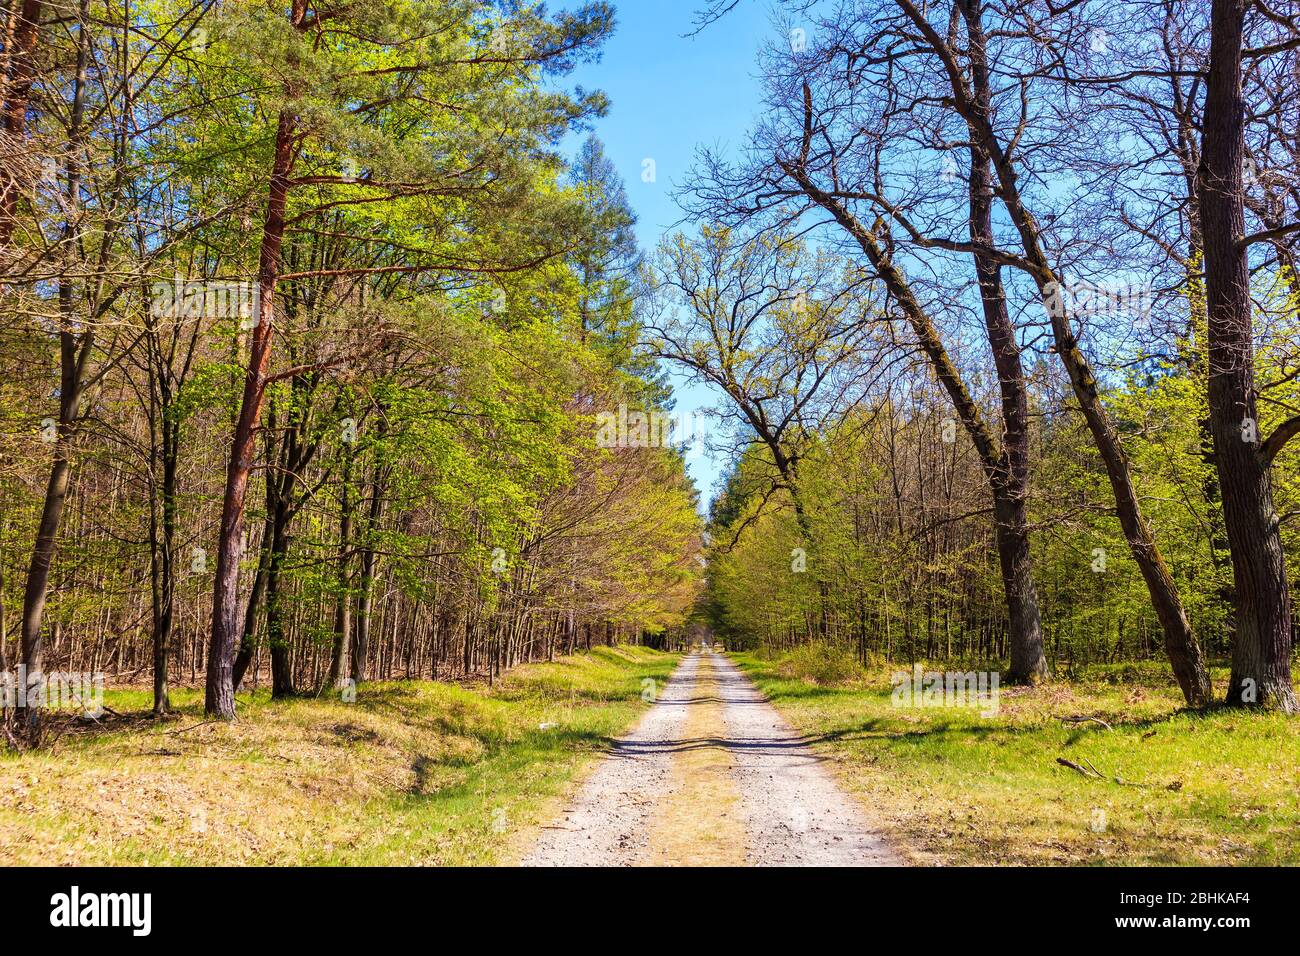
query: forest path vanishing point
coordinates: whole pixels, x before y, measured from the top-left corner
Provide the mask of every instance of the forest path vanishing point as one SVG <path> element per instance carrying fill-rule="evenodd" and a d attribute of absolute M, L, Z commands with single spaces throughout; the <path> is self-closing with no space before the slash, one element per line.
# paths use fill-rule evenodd
<path fill-rule="evenodd" d="M 526 865 L 852 865 L 886 865 L 903 863 L 880 835 L 871 831 L 860 808 L 837 785 L 821 761 L 742 672 L 726 657 L 707 651 L 688 654 L 635 730 L 623 739 L 567 801 L 559 818 L 546 828 L 521 861 Z"/>

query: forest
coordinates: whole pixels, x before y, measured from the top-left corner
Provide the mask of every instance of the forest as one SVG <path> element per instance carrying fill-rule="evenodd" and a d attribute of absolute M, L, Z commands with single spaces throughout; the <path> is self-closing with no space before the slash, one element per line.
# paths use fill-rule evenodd
<path fill-rule="evenodd" d="M 751 759 L 737 740 L 787 739 L 768 702 L 818 745 L 868 730 L 887 676 L 932 667 L 1000 678 L 1016 721 L 1086 723 L 1151 739 L 1150 721 L 1204 718 L 1220 733 L 1294 747 L 1297 703 L 1292 589 L 1300 562 L 1300 8 L 1287 0 L 700 0 L 665 15 L 673 42 L 703 62 L 729 29 L 762 31 L 751 69 L 759 96 L 741 141 L 693 142 L 690 166 L 656 184 L 654 158 L 630 165 L 617 101 L 587 83 L 634 3 L 444 0 L 0 0 L 0 751 L 18 773 L 0 794 L 0 859 L 21 854 L 37 770 L 88 759 L 181 785 L 161 758 L 234 760 L 226 810 L 306 825 L 322 792 L 343 806 L 326 847 L 284 840 L 282 830 L 167 849 L 152 836 L 103 850 L 105 862 L 481 862 L 507 858 L 507 794 L 537 819 L 587 761 L 632 727 L 705 750 L 670 763 L 680 799 L 721 808 L 756 797 L 712 783 Z M 646 825 L 657 862 L 785 862 L 804 850 L 721 826 L 686 835 Z M 1166 752 L 1167 780 L 1138 784 L 1063 753 L 1050 771 L 1175 794 L 1201 786 L 1202 751 Z M 1253 859 L 1294 862 L 1294 799 L 1267 786 L 1276 816 L 1251 831 Z M 358 747 L 330 780 L 284 782 L 254 759 L 278 735 L 305 774 Z M 83 824 L 86 847 L 122 827 L 191 827 L 138 816 Z M 648 183 L 671 194 L 675 222 L 644 212 Z M 1155 832 L 1123 845 L 1129 859 L 1163 860 Z M 865 836 L 848 863 L 901 860 Z M 652 86 L 665 70 L 650 53 L 627 69 Z M 525 860 L 573 862 L 544 838 Z M 691 687 L 711 709 L 670 717 Z M 40 810 L 65 820 L 67 791 L 53 791 Z M 392 835 L 420 820 L 418 852 Z M 854 771 L 868 788 L 875 751 Z"/>
<path fill-rule="evenodd" d="M 813 637 L 853 646 L 861 659 L 1005 661 L 1010 680 L 1032 684 L 1092 663 L 1163 660 L 1190 707 L 1225 702 L 1297 711 L 1291 671 L 1297 462 L 1297 282 L 1296 13 L 1262 3 L 897 3 L 790 5 L 790 44 L 772 44 L 763 59 L 764 112 L 743 152 L 703 151 L 682 204 L 703 222 L 698 234 L 670 237 L 660 250 L 655 288 L 674 303 L 650 323 L 666 354 L 726 394 L 725 414 L 747 438 L 712 506 L 705 614 L 728 642 L 790 648 Z M 1229 661 L 1226 686 L 1213 687 L 1210 662 Z"/>
<path fill-rule="evenodd" d="M 1295 20 L 1261 7 L 1210 17 L 1222 4 L 953 5 L 942 18 L 907 3 L 847 5 L 764 52 L 765 114 L 740 160 L 703 151 L 680 200 L 698 224 L 642 256 L 621 178 L 593 135 L 566 161 L 556 144 L 607 110 L 601 93 L 558 93 L 553 79 L 598 52 L 614 12 L 600 3 L 552 18 L 535 9 L 499 21 L 470 2 L 273 8 L 262 4 L 9 4 L 6 11 L 5 182 L 0 223 L 5 289 L 0 663 L 153 678 L 155 713 L 166 712 L 169 681 L 206 681 L 208 709 L 229 717 L 241 682 L 268 680 L 277 696 L 372 678 L 479 674 L 596 641 L 657 640 L 692 617 L 737 646 L 825 639 L 891 658 L 1006 659 L 1014 678 L 1031 681 L 1082 663 L 1167 657 L 1191 705 L 1212 700 L 1205 659 L 1232 657 L 1231 693 L 1293 710 L 1288 569 L 1296 489 L 1297 373 Z M 696 602 L 701 537 L 680 445 L 598 441 L 597 417 L 621 406 L 648 415 L 673 407 L 664 368 L 678 368 L 718 390 L 716 441 L 733 461 L 709 516 L 708 587 Z"/>
<path fill-rule="evenodd" d="M 0 665 L 43 671 L 107 672 L 123 682 L 152 680 L 154 714 L 167 713 L 169 686 L 202 682 L 209 712 L 233 718 L 236 687 L 268 683 L 277 697 L 375 679 L 495 674 L 517 662 L 597 644 L 659 635 L 684 617 L 698 573 L 695 494 L 672 447 L 622 454 L 596 445 L 595 415 L 620 403 L 655 409 L 670 401 L 660 373 L 639 351 L 633 218 L 616 173 L 594 137 L 566 162 L 556 146 L 607 108 L 601 94 L 564 95 L 550 82 L 596 51 L 614 21 L 603 3 L 554 17 L 530 8 L 497 17 L 471 1 L 276 7 L 260 3 L 17 3 L 5 3 L 5 177 L 0 216 L 4 276 L 3 477 L 0 481 Z"/>

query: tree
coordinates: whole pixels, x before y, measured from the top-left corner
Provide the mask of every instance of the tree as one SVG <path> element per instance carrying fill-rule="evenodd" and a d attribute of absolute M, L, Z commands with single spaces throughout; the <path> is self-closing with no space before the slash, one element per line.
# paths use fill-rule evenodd
<path fill-rule="evenodd" d="M 18 46 L 14 49 L 7 92 L 8 126 L 16 137 L 26 130 L 18 111 L 34 113 L 43 133 L 60 142 L 61 171 L 50 157 L 56 194 L 32 205 L 33 223 L 20 254 L 11 248 L 6 266 L 16 314 L 56 340 L 58 353 L 57 415 L 51 419 L 51 455 L 39 521 L 28 564 L 23 603 L 22 656 L 29 675 L 38 680 L 44 668 L 44 616 L 79 444 L 97 389 L 142 337 L 121 319 L 139 288 L 140 279 L 194 223 L 166 215 L 149 239 L 145 257 L 133 259 L 129 223 L 139 222 L 151 200 L 148 190 L 135 191 L 129 177 L 138 158 L 134 136 L 145 114 L 140 110 L 176 49 L 173 42 L 143 30 L 143 68 L 134 73 L 126 64 L 119 43 L 122 13 L 106 14 L 115 55 L 99 55 L 94 34 L 101 22 L 88 0 L 81 0 L 70 20 L 66 67 L 34 85 L 36 40 L 29 31 L 37 28 L 43 5 L 25 3 L 14 27 Z M 14 231 L 16 187 L 11 179 L 5 188 L 0 219 L 0 240 L 8 242 Z M 38 735 L 39 707 L 28 707 L 29 732 Z"/>
<path fill-rule="evenodd" d="M 1069 377 L 1075 397 L 1106 468 L 1125 537 L 1147 583 L 1154 606 L 1165 633 L 1167 652 L 1187 702 L 1198 707 L 1210 701 L 1211 689 L 1202 651 L 1194 636 L 1176 586 L 1150 526 L 1144 516 L 1121 439 L 1105 409 L 1096 375 L 1082 350 L 1062 298 L 1063 278 L 1048 258 L 1039 221 L 1030 210 L 1020 188 L 1018 151 L 997 128 L 1002 119 L 987 109 L 993 98 L 988 76 L 974 70 L 968 78 L 957 49 L 910 0 L 894 0 L 906 23 L 920 35 L 922 47 L 929 55 L 929 65 L 946 83 L 945 93 L 951 108 L 966 124 L 974 143 L 991 162 L 1001 202 L 1023 250 L 1020 255 L 1007 255 L 1003 250 L 973 246 L 967 249 L 1015 265 L 1031 277 L 1047 310 L 1055 351 Z M 964 15 L 968 26 L 982 23 L 979 7 L 968 6 Z"/>
<path fill-rule="evenodd" d="M 233 658 L 239 621 L 238 566 L 248 480 L 254 466 L 255 436 L 269 384 L 277 373 L 270 372 L 277 288 L 282 281 L 320 273 L 311 269 L 289 276 L 281 268 L 285 233 L 291 225 L 290 193 L 303 186 L 348 187 L 358 178 L 347 171 L 295 175 L 295 169 L 314 144 L 343 151 L 353 142 L 366 144 L 371 170 L 359 179 L 360 197 L 326 196 L 320 200 L 327 206 L 342 202 L 365 203 L 369 209 L 418 209 L 417 198 L 468 197 L 499 178 L 494 193 L 530 180 L 520 151 L 503 151 L 492 122 L 510 117 L 513 136 L 524 142 L 546 136 L 602 104 L 598 99 L 579 104 L 515 88 L 516 70 L 526 75 L 541 66 L 564 70 L 609 31 L 610 10 L 598 4 L 552 22 L 530 12 L 494 26 L 493 37 L 480 48 L 471 43 L 476 25 L 471 4 L 413 1 L 371 13 L 353 9 L 310 9 L 306 0 L 293 0 L 286 31 L 277 31 L 285 47 L 281 96 L 270 159 L 267 199 L 256 283 L 260 311 L 250 338 L 249 361 L 238 419 L 234 427 L 218 541 L 206 702 L 207 712 L 230 720 L 234 715 Z M 525 264 L 467 256 L 435 247 L 405 262 L 346 270 L 358 274 L 424 273 L 436 270 L 509 271 Z M 457 93 L 475 103 L 485 124 L 468 140 L 464 123 L 450 129 L 441 115 L 419 114 L 432 90 Z M 400 143 L 418 143 L 419 153 L 408 155 Z M 253 17 L 257 28 L 276 26 Z M 308 212 L 293 213 L 295 223 Z"/>
<path fill-rule="evenodd" d="M 1209 413 L 1228 540 L 1233 560 L 1237 618 L 1228 702 L 1239 705 L 1256 703 L 1293 713 L 1300 709 L 1292 684 L 1290 664 L 1293 626 L 1290 597 L 1268 464 L 1288 435 L 1286 423 L 1261 443 L 1258 437 L 1251 288 L 1248 248 L 1253 238 L 1246 235 L 1243 180 L 1245 106 L 1242 99 L 1243 34 L 1247 4 L 1238 0 L 1213 0 L 1200 162 L 1197 177 L 1197 203 L 1204 229 L 1205 285 L 1209 356 Z"/>
<path fill-rule="evenodd" d="M 797 512 L 803 515 L 797 475 L 808 437 L 818 424 L 843 412 L 865 380 L 871 379 L 871 299 L 862 286 L 835 257 L 809 253 L 798 241 L 763 235 L 748 237 L 725 227 L 704 226 L 696 242 L 677 234 L 662 244 L 652 277 L 659 310 L 646 329 L 655 355 L 680 365 L 689 375 L 718 387 L 730 404 L 723 417 L 763 444 L 775 471 L 771 483 L 790 492 Z"/>
<path fill-rule="evenodd" d="M 21 185 L 18 170 L 38 166 L 26 152 L 27 115 L 36 69 L 36 59 L 39 47 L 41 22 L 45 11 L 43 0 L 21 0 L 8 5 L 6 21 L 5 68 L 3 87 L 3 124 L 6 171 L 0 189 L 0 252 L 5 252 L 12 239 L 17 222 L 17 209 Z"/>
<path fill-rule="evenodd" d="M 981 309 L 1000 388 L 1002 428 L 995 434 L 950 353 L 940 329 L 898 260 L 894 239 L 871 205 L 885 204 L 880 193 L 894 175 L 885 164 L 882 144 L 895 134 L 907 140 L 943 139 L 897 106 L 887 67 L 874 77 L 856 62 L 867 55 L 846 38 L 856 26 L 846 12 L 844 21 L 824 24 L 831 41 L 797 58 L 792 68 L 787 53 L 773 52 L 766 63 L 772 117 L 754 133 L 754 154 L 760 157 L 751 168 L 734 169 L 708 158 L 697 189 L 699 209 L 731 217 L 777 216 L 779 223 L 824 213 L 862 253 L 866 267 L 879 279 L 909 327 L 981 458 L 993 497 L 1011 635 L 1010 678 L 1033 683 L 1046 675 L 1039 607 L 1033 578 L 1027 518 L 1028 440 L 1025 384 L 1016 332 L 1008 313 L 1001 277 L 1001 264 L 994 256 L 974 255 Z M 966 215 L 974 247 L 991 235 L 993 202 L 987 156 L 974 141 L 969 148 L 969 186 Z M 975 54 L 975 67 L 984 70 L 982 53 Z M 908 184 L 914 196 L 922 187 Z"/>
<path fill-rule="evenodd" d="M 598 448 L 595 413 L 632 402 L 667 411 L 662 373 L 642 349 L 632 214 L 611 166 L 593 143 L 571 168 L 557 152 L 566 133 L 605 109 L 602 95 L 558 92 L 551 79 L 594 51 L 613 23 L 604 3 L 549 15 L 536 6 L 485 6 L 464 0 L 372 5 L 145 4 L 6 5 L 2 106 L 9 119 L 3 192 L 5 322 L 0 324 L 4 467 L 0 471 L 0 666 L 13 663 L 4 601 L 26 565 L 22 660 L 40 667 L 139 674 L 153 670 L 154 714 L 166 717 L 173 681 L 218 672 L 209 689 L 228 716 L 239 680 L 258 686 L 269 663 L 273 695 L 348 687 L 352 679 L 484 674 L 596 641 L 659 641 L 683 622 L 698 579 L 695 502 L 679 449 Z M 216 534 L 219 570 L 207 559 Z"/>

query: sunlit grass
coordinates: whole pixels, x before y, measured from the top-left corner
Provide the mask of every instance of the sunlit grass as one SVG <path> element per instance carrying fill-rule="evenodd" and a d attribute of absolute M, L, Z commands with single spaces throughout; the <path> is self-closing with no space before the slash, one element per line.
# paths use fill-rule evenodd
<path fill-rule="evenodd" d="M 954 864 L 1300 864 L 1300 718 L 1222 709 L 1189 713 L 1169 681 L 1133 683 L 1109 671 L 1086 674 L 1081 683 L 1048 685 L 1037 689 L 1002 687 L 998 714 L 986 719 L 973 709 L 893 707 L 888 668 L 874 668 L 835 686 L 819 684 L 785 662 L 736 653 L 735 658 L 791 722 L 828 756 L 845 786 L 859 797 L 877 821 L 916 862 Z M 1057 762 L 1058 756 L 1102 773 L 1104 779 L 1089 778 Z M 1094 722 L 1068 724 L 1062 717 L 1094 716 L 1110 727 Z"/>
<path fill-rule="evenodd" d="M 145 718 L 151 698 L 141 690 L 109 691 L 105 702 L 114 712 L 102 730 L 64 732 L 47 750 L 0 756 L 0 864 L 492 864 L 511 860 L 583 764 L 632 723 L 642 708 L 642 680 L 665 680 L 678 658 L 642 648 L 596 649 L 589 654 L 519 668 L 493 689 L 411 681 L 363 685 L 354 704 L 333 695 L 273 703 L 264 692 L 240 696 L 240 720 L 232 725 L 204 722 L 200 693 L 181 689 L 172 696 L 179 715 L 161 724 Z"/>

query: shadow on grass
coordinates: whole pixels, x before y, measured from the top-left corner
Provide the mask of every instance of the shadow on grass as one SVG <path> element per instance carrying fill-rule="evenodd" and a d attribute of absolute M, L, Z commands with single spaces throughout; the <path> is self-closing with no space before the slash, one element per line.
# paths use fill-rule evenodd
<path fill-rule="evenodd" d="M 774 704 L 818 702 L 862 698 L 864 705 L 885 706 L 891 695 L 890 688 L 829 687 L 812 684 L 759 669 L 752 669 L 747 671 L 765 696 Z M 1088 724 L 1071 725 L 1061 722 L 1063 718 L 1074 714 L 1045 713 L 1020 722 L 1003 721 L 996 717 L 989 718 L 987 724 L 964 724 L 960 722 L 938 723 L 939 732 L 948 733 L 965 730 L 976 736 L 997 732 L 1021 735 L 1057 728 L 1069 731 L 1066 744 L 1072 744 L 1093 734 L 1108 732 L 1104 726 Z M 1147 716 L 1125 715 L 1108 709 L 1093 715 L 1104 719 L 1111 732 L 1143 734 L 1179 718 L 1200 722 L 1227 716 L 1232 717 L 1251 713 L 1216 702 L 1202 708 L 1174 705 L 1166 712 Z"/>
<path fill-rule="evenodd" d="M 495 772 L 507 772 L 512 766 L 550 758 L 588 752 L 608 752 L 617 748 L 618 742 L 607 734 L 595 731 L 559 730 L 548 732 L 527 734 L 527 741 L 490 747 L 479 759 L 467 762 L 423 754 L 416 756 L 411 765 L 414 781 L 410 786 L 396 791 L 391 795 L 400 805 L 426 804 L 432 801 L 450 801 L 477 795 L 482 791 L 483 778 Z M 436 779 L 438 771 L 466 771 L 454 780 L 441 782 Z M 494 785 L 489 790 L 500 789 Z"/>
<path fill-rule="evenodd" d="M 900 727 L 903 717 L 873 717 L 855 725 L 806 737 L 808 743 L 828 742 L 869 738 L 916 739 L 963 736 L 982 739 L 995 735 L 1024 738 L 1055 730 L 1066 732 L 1064 747 L 1103 734 L 1142 738 L 1151 731 L 1167 725 L 1178 717 L 1202 723 L 1223 716 L 1237 716 L 1243 712 L 1219 706 L 1203 709 L 1179 708 L 1164 714 L 1140 717 L 1112 717 L 1107 721 L 1110 729 L 1094 725 L 1071 725 L 1060 722 L 1060 715 L 1044 715 L 1041 719 L 1013 722 L 993 717 L 981 722 L 944 719 L 937 715 L 929 717 L 922 726 Z M 861 692 L 831 690 L 820 694 L 814 687 L 814 693 L 787 693 L 784 689 L 770 694 L 770 699 L 777 705 L 787 702 L 848 695 Z"/>

